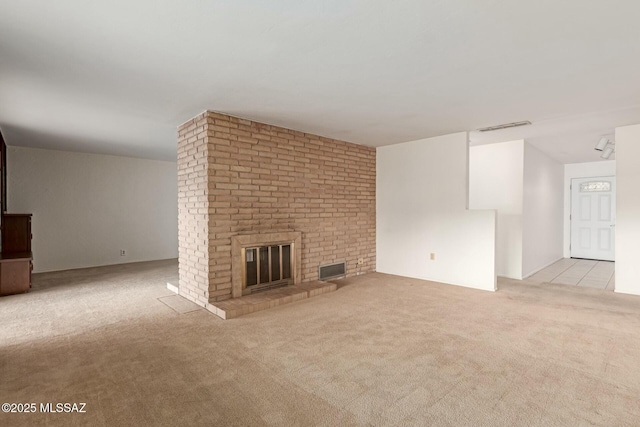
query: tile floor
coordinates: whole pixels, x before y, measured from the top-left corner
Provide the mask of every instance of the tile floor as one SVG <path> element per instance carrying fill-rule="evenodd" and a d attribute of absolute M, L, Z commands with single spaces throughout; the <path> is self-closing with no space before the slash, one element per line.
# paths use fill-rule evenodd
<path fill-rule="evenodd" d="M 614 262 L 579 259 L 562 259 L 548 267 L 529 277 L 527 281 L 533 282 L 572 285 L 580 287 L 586 287 L 610 291 L 613 291 L 615 283 Z"/>

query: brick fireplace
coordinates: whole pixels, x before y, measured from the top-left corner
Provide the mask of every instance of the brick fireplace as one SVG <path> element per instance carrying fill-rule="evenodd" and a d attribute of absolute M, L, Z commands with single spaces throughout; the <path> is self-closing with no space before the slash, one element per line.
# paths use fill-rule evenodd
<path fill-rule="evenodd" d="M 179 278 L 179 291 L 181 295 L 207 308 L 211 303 L 241 296 L 243 292 L 242 279 L 242 248 L 296 241 L 295 268 L 292 279 L 296 284 L 317 280 L 319 265 L 346 260 L 347 277 L 375 270 L 375 148 L 345 142 L 211 112 L 204 112 L 178 128 Z"/>

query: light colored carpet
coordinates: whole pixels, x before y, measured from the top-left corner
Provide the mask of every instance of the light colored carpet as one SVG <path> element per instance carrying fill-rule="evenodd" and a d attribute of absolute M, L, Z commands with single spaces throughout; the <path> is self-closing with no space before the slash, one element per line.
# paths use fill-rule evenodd
<path fill-rule="evenodd" d="M 0 414 L 0 425 L 226 425 L 315 425 L 560 426 L 572 425 L 635 426 L 640 425 L 640 298 L 558 285 L 537 286 L 501 281 L 499 293 L 492 293 L 375 273 L 343 281 L 336 292 L 224 322 L 205 310 L 178 312 L 158 299 L 172 295 L 165 283 L 177 273 L 175 260 L 38 275 L 32 293 L 0 298 L 0 401 L 5 402 L 87 402 L 86 414 Z"/>

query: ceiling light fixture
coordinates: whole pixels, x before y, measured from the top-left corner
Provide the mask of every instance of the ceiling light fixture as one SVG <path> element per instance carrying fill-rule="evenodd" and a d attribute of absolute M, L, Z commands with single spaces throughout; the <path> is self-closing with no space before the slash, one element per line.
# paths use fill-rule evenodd
<path fill-rule="evenodd" d="M 529 121 L 523 121 L 519 122 L 516 122 L 504 124 L 488 127 L 478 129 L 479 132 L 483 132 L 499 130 L 516 127 L 529 125 L 533 124 Z"/>
<path fill-rule="evenodd" d="M 615 146 L 612 144 L 608 144 L 604 150 L 602 150 L 602 153 L 601 158 L 608 159 L 609 159 L 612 154 L 615 153 Z"/>
<path fill-rule="evenodd" d="M 602 151 L 609 145 L 609 139 L 605 137 L 602 137 L 598 142 L 595 147 L 595 150 Z"/>
<path fill-rule="evenodd" d="M 602 137 L 597 143 L 594 149 L 602 152 L 601 158 L 605 159 L 609 159 L 611 155 L 615 153 L 615 141 L 610 141 L 607 137 Z"/>

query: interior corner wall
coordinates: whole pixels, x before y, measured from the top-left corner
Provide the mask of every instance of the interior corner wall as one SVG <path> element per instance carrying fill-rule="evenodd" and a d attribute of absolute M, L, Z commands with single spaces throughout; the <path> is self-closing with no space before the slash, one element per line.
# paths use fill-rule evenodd
<path fill-rule="evenodd" d="M 616 128 L 615 134 L 616 148 L 616 208 L 617 212 L 616 225 L 616 238 L 615 249 L 616 253 L 615 272 L 615 292 L 640 295 L 640 247 L 638 243 L 640 239 L 640 124 Z"/>
<path fill-rule="evenodd" d="M 448 135 L 377 148 L 376 185 L 376 224 L 377 272 L 392 274 L 494 291 L 496 287 L 495 260 L 496 211 L 467 211 L 468 197 L 468 137 L 466 132 Z M 430 259 L 430 253 L 435 253 L 435 260 Z"/>
<path fill-rule="evenodd" d="M 526 278 L 562 258 L 563 254 L 563 228 L 564 194 L 563 188 L 564 176 L 564 166 L 526 142 L 524 148 L 523 205 L 523 277 Z"/>
<path fill-rule="evenodd" d="M 142 159 L 18 147 L 8 147 L 7 159 L 8 209 L 10 213 L 32 213 L 32 244 L 34 272 L 52 271 L 142 261 L 177 258 L 177 186 L 176 163 Z M 126 256 L 120 256 L 120 249 L 126 250 Z"/>
<path fill-rule="evenodd" d="M 571 242 L 571 225 L 570 221 L 571 207 L 571 185 L 572 179 L 577 178 L 616 176 L 616 164 L 615 160 L 601 161 L 580 163 L 568 164 L 564 164 L 564 210 L 563 221 L 564 225 L 563 242 L 563 258 L 571 258 L 570 246 Z"/>
<path fill-rule="evenodd" d="M 522 225 L 523 191 L 524 140 L 474 146 L 470 147 L 469 156 L 469 209 L 493 209 L 497 210 L 496 275 L 521 280 L 522 276 Z"/>

